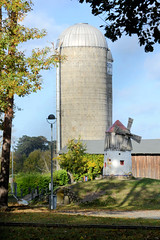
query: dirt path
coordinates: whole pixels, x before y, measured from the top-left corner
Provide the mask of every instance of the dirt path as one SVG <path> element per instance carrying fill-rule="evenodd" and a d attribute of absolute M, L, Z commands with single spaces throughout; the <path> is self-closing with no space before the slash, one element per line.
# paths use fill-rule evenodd
<path fill-rule="evenodd" d="M 136 218 L 155 219 L 159 219 L 160 221 L 160 210 L 145 210 L 127 211 L 120 211 L 102 210 L 96 210 L 98 211 L 90 210 L 51 210 L 54 212 L 58 214 L 77 215 L 91 216 L 102 217 L 121 218 L 130 218 L 134 219 Z M 50 210 L 45 206 L 41 206 L 33 207 L 21 205 L 22 206 L 16 205 L 18 206 L 10 206 L 8 211 L 20 213 L 28 212 L 50 212 Z"/>
<path fill-rule="evenodd" d="M 103 217 L 123 218 L 137 218 L 154 219 L 160 219 L 160 210 L 140 210 L 138 211 L 58 211 L 59 213 L 75 215 L 79 214 L 80 215 L 92 216 Z"/>

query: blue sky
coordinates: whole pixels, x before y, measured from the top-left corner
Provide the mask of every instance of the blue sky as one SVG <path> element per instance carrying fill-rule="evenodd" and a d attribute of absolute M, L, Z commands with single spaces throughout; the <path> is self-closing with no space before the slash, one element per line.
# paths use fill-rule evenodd
<path fill-rule="evenodd" d="M 113 43 L 107 39 L 108 46 L 111 50 L 114 59 L 113 68 L 113 122 L 119 120 L 125 125 L 127 125 L 128 117 L 132 117 L 134 121 L 132 128 L 132 132 L 141 136 L 145 139 L 152 138 L 160 138 L 160 105 L 159 107 L 160 99 L 160 46 L 156 45 L 154 53 L 145 53 L 143 47 L 139 47 L 137 37 L 124 37 Z M 103 24 L 102 19 L 97 16 L 96 17 L 91 14 L 91 9 L 88 4 L 81 4 L 76 0 L 33 0 L 33 11 L 28 14 L 24 21 L 24 25 L 31 27 L 45 28 L 49 34 L 44 39 L 31 41 L 27 42 L 23 47 L 28 53 L 31 48 L 39 47 L 43 47 L 53 42 L 56 44 L 56 40 L 63 30 L 72 25 L 80 22 L 89 24 L 99 29 L 103 34 L 103 29 L 98 26 Z M 50 129 L 49 125 L 46 121 L 47 116 L 51 113 L 56 114 L 56 69 L 53 69 L 42 73 L 43 79 L 43 89 L 37 93 L 35 93 L 23 98 L 19 98 L 15 96 L 15 103 L 17 107 L 23 109 L 20 111 L 16 111 L 15 117 L 13 123 L 13 136 L 16 140 L 24 135 L 33 136 L 39 136 L 41 135 L 50 138 Z"/>

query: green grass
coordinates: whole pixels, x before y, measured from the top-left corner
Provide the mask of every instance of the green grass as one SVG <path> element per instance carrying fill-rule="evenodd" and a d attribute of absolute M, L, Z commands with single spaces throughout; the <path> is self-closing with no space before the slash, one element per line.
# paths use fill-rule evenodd
<path fill-rule="evenodd" d="M 112 179 L 108 179 L 104 178 L 106 179 L 97 180 L 86 182 L 82 182 L 71 186 L 72 191 L 76 193 L 81 199 L 89 199 L 89 200 L 93 198 L 93 200 L 82 204 L 81 203 L 79 207 L 75 204 L 70 205 L 71 208 L 96 208 L 100 209 L 121 210 L 147 210 L 145 209 L 151 210 L 160 209 L 160 180 L 147 179 L 142 179 L 138 180 L 134 179 L 130 180 L 126 179 L 127 180 Z"/>
<path fill-rule="evenodd" d="M 1 240 L 21 240 L 30 240 L 28 239 L 37 240 L 50 240 L 48 239 L 57 240 L 63 239 L 70 240 L 80 240 L 84 239 L 86 240 L 99 239 L 97 240 L 106 239 L 128 239 L 132 240 L 143 239 L 159 239 L 160 234 L 160 230 L 120 230 L 100 229 L 96 228 L 92 229 L 80 228 L 63 228 L 31 227 L 2 227 L 1 225 L 0 230 L 1 236 Z M 105 218 L 100 217 L 80 216 L 78 215 L 74 216 L 61 214 L 57 214 L 55 211 L 49 212 L 16 212 L 0 212 L 0 221 L 9 222 L 23 222 L 46 223 L 53 223 L 76 224 L 95 224 L 118 225 L 134 225 L 141 226 L 145 225 L 150 226 L 160 226 L 160 220 L 140 219 L 127 219 Z"/>
<path fill-rule="evenodd" d="M 12 211 L 14 212 L 0 212 L 0 221 L 7 222 L 23 222 L 44 223 L 50 223 L 77 224 L 97 224 L 118 225 L 140 225 L 159 226 L 160 224 L 160 220 L 148 219 L 130 219 L 116 218 L 98 217 L 75 215 L 62 214 L 55 211 L 45 211 L 47 210 L 41 208 L 41 212 L 35 212 L 39 209 L 33 209 L 33 212 L 29 212 L 30 210 L 28 212 L 21 209 L 22 211 L 18 211 L 20 210 L 20 208 L 17 210 Z"/>
<path fill-rule="evenodd" d="M 96 217 L 76 215 L 67 215 L 58 213 L 58 210 L 69 209 L 79 209 L 83 211 L 92 209 L 97 211 L 110 209 L 111 210 L 148 210 L 160 209 L 160 181 L 148 179 L 134 180 L 103 179 L 101 180 L 96 180 L 82 183 L 78 183 L 70 186 L 73 192 L 74 192 L 82 199 L 88 199 L 92 197 L 93 201 L 83 204 L 78 205 L 73 203 L 66 206 L 58 206 L 56 211 L 50 211 L 46 208 L 38 207 L 31 209 L 25 209 L 22 207 L 14 205 L 14 199 L 8 199 L 12 202 L 8 212 L 4 211 L 0 211 L 0 221 L 9 222 L 22 222 L 45 223 L 81 224 L 85 225 L 90 224 L 122 225 L 153 226 L 160 226 L 160 220 L 144 219 L 126 219 L 114 218 Z M 160 240 L 160 230 L 118 230 L 100 229 L 96 228 L 92 229 L 80 228 L 65 228 L 29 227 L 2 227 L 1 225 L 0 230 L 1 240 L 21 240 L 19 239 L 26 240 L 47 240 L 51 239 L 60 240 L 60 239 L 73 240 L 112 239 L 116 240 L 121 239 L 140 240 L 144 239 L 149 240 Z"/>
<path fill-rule="evenodd" d="M 71 190 L 82 199 L 87 201 L 81 204 L 73 203 L 66 205 L 58 205 L 57 208 L 62 210 L 69 209 L 76 209 L 111 210 L 160 210 L 160 180 L 148 179 L 147 178 L 141 179 L 130 179 L 120 180 L 116 178 L 110 179 L 104 178 L 104 179 L 85 182 L 81 182 L 71 185 L 67 185 Z M 10 195 L 9 200 L 9 205 L 11 205 L 16 201 Z M 46 204 L 46 202 L 39 202 L 33 201 L 31 205 L 42 204 Z"/>
<path fill-rule="evenodd" d="M 142 239 L 151 240 L 156 240 L 160 239 L 159 236 L 160 232 L 155 230 L 148 230 L 144 231 L 140 230 L 116 230 L 94 229 L 87 229 L 79 228 L 77 229 L 73 228 L 67 229 L 44 228 L 36 227 L 38 228 L 29 227 L 25 228 L 23 227 L 15 228 L 11 227 L 5 228 L 0 227 L 1 236 L 1 240 L 34 240 L 102 240 L 106 239 L 111 240 L 111 239 L 116 240 L 120 240 L 118 239 L 124 240 L 128 239 L 129 240 L 144 240 Z"/>

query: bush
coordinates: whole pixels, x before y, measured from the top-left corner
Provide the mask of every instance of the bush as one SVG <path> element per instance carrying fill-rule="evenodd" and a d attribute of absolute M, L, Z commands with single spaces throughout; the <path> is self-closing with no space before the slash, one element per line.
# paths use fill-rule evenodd
<path fill-rule="evenodd" d="M 78 138 L 78 142 L 73 139 L 69 141 L 67 146 L 68 152 L 63 154 L 58 157 L 59 164 L 62 169 L 64 169 L 72 175 L 75 181 L 83 180 L 84 176 L 88 177 L 88 180 L 92 180 L 96 177 L 100 175 L 102 172 L 104 160 L 104 155 L 89 154 L 85 153 L 86 149 L 85 145 Z"/>
<path fill-rule="evenodd" d="M 66 170 L 57 170 L 59 171 L 55 171 L 53 175 L 53 183 L 57 186 L 62 186 L 68 184 L 69 180 L 69 178 Z"/>
<path fill-rule="evenodd" d="M 51 182 L 51 178 L 50 174 L 45 174 L 43 175 L 39 173 L 30 173 L 26 174 L 22 173 L 16 176 L 15 181 L 17 184 L 17 195 L 20 196 L 21 190 L 22 188 L 23 190 L 23 195 L 25 195 L 29 193 L 29 187 L 30 189 L 34 189 L 38 186 L 39 186 L 39 190 L 49 188 L 49 183 Z M 53 173 L 53 183 L 54 187 L 62 186 L 67 184 L 69 180 L 67 172 L 64 170 L 58 170 Z"/>

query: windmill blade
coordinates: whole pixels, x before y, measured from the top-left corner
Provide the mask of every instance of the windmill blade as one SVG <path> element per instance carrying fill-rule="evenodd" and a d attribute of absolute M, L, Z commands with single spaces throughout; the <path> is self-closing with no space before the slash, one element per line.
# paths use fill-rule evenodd
<path fill-rule="evenodd" d="M 127 129 L 122 129 L 118 126 L 116 125 L 114 128 L 115 133 L 118 134 L 123 135 L 130 134 L 130 131 Z"/>
<path fill-rule="evenodd" d="M 133 122 L 133 119 L 132 118 L 128 118 L 128 122 L 127 129 L 130 130 Z"/>
<path fill-rule="evenodd" d="M 128 150 L 132 150 L 132 145 L 130 137 L 128 137 L 126 136 L 123 141 L 122 143 L 121 150 L 124 151 Z"/>
<path fill-rule="evenodd" d="M 141 136 L 136 135 L 132 134 L 129 136 L 135 141 L 138 143 L 142 142 L 141 141 Z"/>
<path fill-rule="evenodd" d="M 121 146 L 121 150 L 124 151 L 127 149 L 128 143 L 128 137 L 124 137 L 124 139 Z"/>

